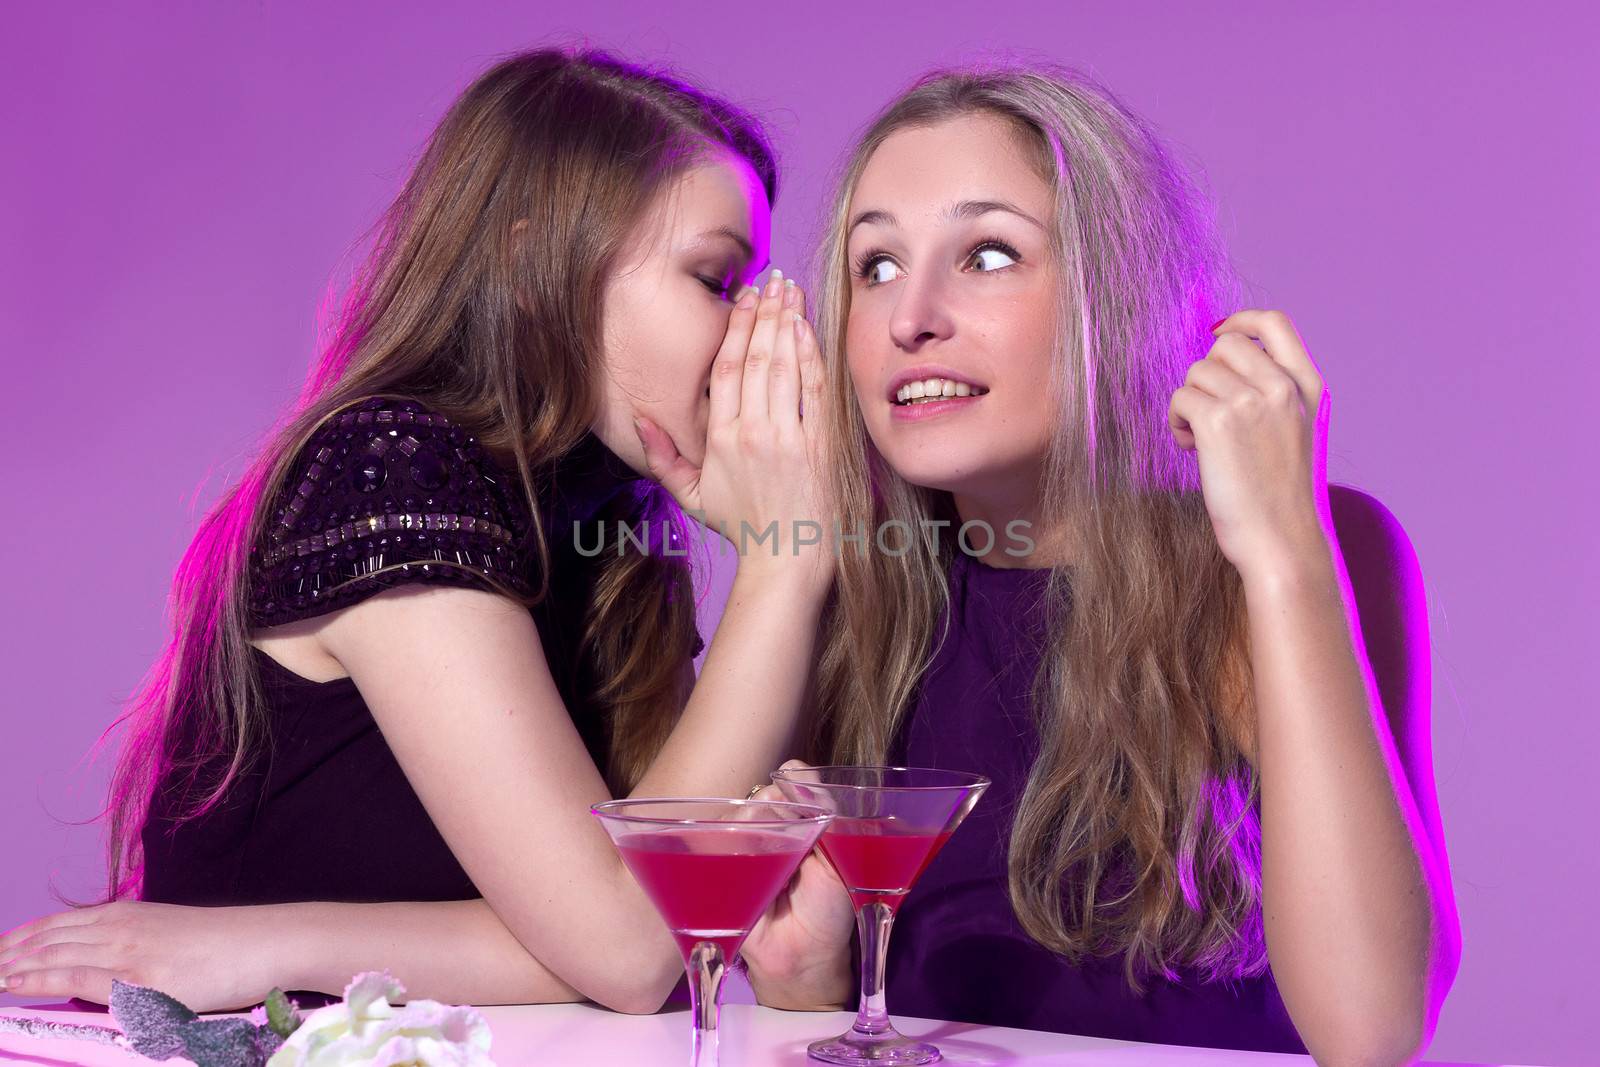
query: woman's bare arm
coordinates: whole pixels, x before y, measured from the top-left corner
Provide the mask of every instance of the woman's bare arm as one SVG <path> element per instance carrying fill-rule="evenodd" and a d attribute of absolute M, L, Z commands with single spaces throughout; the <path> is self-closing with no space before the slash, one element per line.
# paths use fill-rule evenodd
<path fill-rule="evenodd" d="M 341 994 L 353 975 L 363 971 L 389 969 L 405 985 L 407 999 L 430 999 L 459 1004 L 552 1003 L 586 999 L 527 952 L 485 900 L 481 899 L 441 902 L 345 903 L 313 902 L 269 906 L 278 913 L 268 920 L 283 940 L 283 966 L 275 980 L 279 987 Z"/>
<path fill-rule="evenodd" d="M 1429 650 L 1423 589 L 1415 555 L 1399 524 L 1370 496 L 1329 486 L 1339 546 L 1308 544 L 1297 565 L 1245 574 L 1258 721 L 1263 843 L 1263 909 L 1270 960 L 1284 1000 L 1309 1050 L 1326 1062 L 1405 1063 L 1426 1046 L 1459 959 L 1459 929 L 1434 791 L 1429 742 Z"/>
<path fill-rule="evenodd" d="M 270 926 L 286 939 L 279 951 L 284 967 L 276 981 L 284 987 L 340 994 L 353 974 L 386 966 L 403 979 L 409 998 L 428 998 L 457 1003 L 537 1003 L 582 1000 L 584 995 L 531 955 L 485 899 L 467 901 L 354 904 L 319 902 L 278 905 Z M 665 751 L 651 771 L 676 778 L 685 793 L 706 792 L 741 795 L 780 761 L 790 746 L 792 725 L 797 720 L 804 683 L 787 677 L 794 672 L 808 673 L 815 640 L 815 611 L 807 609 L 808 590 L 796 589 L 796 597 L 774 604 L 757 573 L 747 568 L 743 584 L 737 578 L 717 636 L 713 637 L 690 707 L 699 707 L 705 731 L 715 730 L 719 703 L 756 718 L 750 733 L 762 739 L 746 754 L 737 754 L 713 737 L 679 745 L 676 760 Z M 681 970 L 675 947 L 666 958 L 663 998 Z M 634 792 L 673 795 L 670 783 L 642 786 Z M 765 664 L 759 672 L 717 666 L 723 662 Z"/>
<path fill-rule="evenodd" d="M 394 753 L 445 840 L 504 925 L 544 969 L 578 994 L 623 1011 L 654 1011 L 674 986 L 682 966 L 676 947 L 588 808 L 611 797 L 554 686 L 529 614 L 512 602 L 490 593 L 458 588 L 399 588 L 334 614 L 321 633 L 323 643 L 354 678 Z M 823 589 L 799 568 L 742 566 L 683 718 L 638 789 L 655 795 L 741 795 L 782 760 L 791 738 L 812 657 Z M 472 948 L 486 965 L 504 958 L 493 941 Z M 416 904 L 405 914 L 429 924 L 427 905 Z M 525 981 L 527 962 L 516 961 L 508 978 Z M 349 923 L 347 935 L 363 941 L 374 934 Z"/>

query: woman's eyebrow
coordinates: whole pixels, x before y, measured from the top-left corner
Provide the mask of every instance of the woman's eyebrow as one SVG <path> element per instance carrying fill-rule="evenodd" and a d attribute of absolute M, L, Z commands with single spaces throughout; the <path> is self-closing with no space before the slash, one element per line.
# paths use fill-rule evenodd
<path fill-rule="evenodd" d="M 1013 204 L 1003 200 L 963 200 L 947 207 L 940 218 L 944 222 L 973 218 L 992 212 L 999 211 L 1013 214 L 1043 230 L 1045 226 L 1030 214 Z M 883 210 L 874 209 L 862 212 L 855 216 L 847 230 L 847 236 L 857 226 L 865 223 L 895 227 L 899 225 L 898 219 L 893 213 Z"/>
<path fill-rule="evenodd" d="M 696 245 L 720 238 L 730 240 L 739 247 L 747 261 L 754 258 L 754 249 L 750 240 L 743 234 L 728 226 L 722 226 L 704 231 L 694 240 Z"/>

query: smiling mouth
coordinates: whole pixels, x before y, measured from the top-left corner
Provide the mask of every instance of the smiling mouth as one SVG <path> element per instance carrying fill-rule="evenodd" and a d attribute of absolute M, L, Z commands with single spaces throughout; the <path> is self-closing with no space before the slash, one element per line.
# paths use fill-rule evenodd
<path fill-rule="evenodd" d="M 890 402 L 893 406 L 908 407 L 940 400 L 963 398 L 975 398 L 987 394 L 989 388 L 947 378 L 932 377 L 903 384 Z"/>

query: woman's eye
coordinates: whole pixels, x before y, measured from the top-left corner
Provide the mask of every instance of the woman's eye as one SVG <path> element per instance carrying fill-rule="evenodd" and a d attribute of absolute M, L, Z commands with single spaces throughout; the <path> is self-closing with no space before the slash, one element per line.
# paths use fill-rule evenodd
<path fill-rule="evenodd" d="M 714 294 L 724 299 L 728 299 L 731 283 L 725 283 L 718 279 L 707 278 L 703 276 L 697 276 L 699 281 Z"/>
<path fill-rule="evenodd" d="M 1014 251 L 998 243 L 988 243 L 973 251 L 972 259 L 985 265 L 982 272 L 997 270 L 1014 264 L 1019 257 Z M 992 258 L 984 257 L 999 257 L 999 261 Z"/>
<path fill-rule="evenodd" d="M 873 284 L 880 284 L 892 280 L 894 270 L 896 266 L 892 260 L 885 258 L 879 258 L 868 266 L 868 279 Z M 884 267 L 889 267 L 888 271 L 881 270 Z"/>
<path fill-rule="evenodd" d="M 856 272 L 870 286 L 886 283 L 894 278 L 892 272 L 884 272 L 879 269 L 885 266 L 892 268 L 896 266 L 894 262 L 886 256 L 876 255 L 865 260 Z"/>

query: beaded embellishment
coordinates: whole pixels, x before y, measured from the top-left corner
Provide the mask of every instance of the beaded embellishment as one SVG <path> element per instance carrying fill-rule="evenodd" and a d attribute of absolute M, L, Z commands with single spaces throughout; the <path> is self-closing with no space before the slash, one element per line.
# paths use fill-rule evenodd
<path fill-rule="evenodd" d="M 396 583 L 421 580 L 528 593 L 520 549 L 528 529 L 526 510 L 473 437 L 413 400 L 369 398 L 326 420 L 303 449 L 301 465 L 285 484 L 294 487 L 286 502 L 273 512 L 264 545 L 256 545 L 251 554 L 251 610 L 258 625 L 272 625 L 335 610 Z"/>

